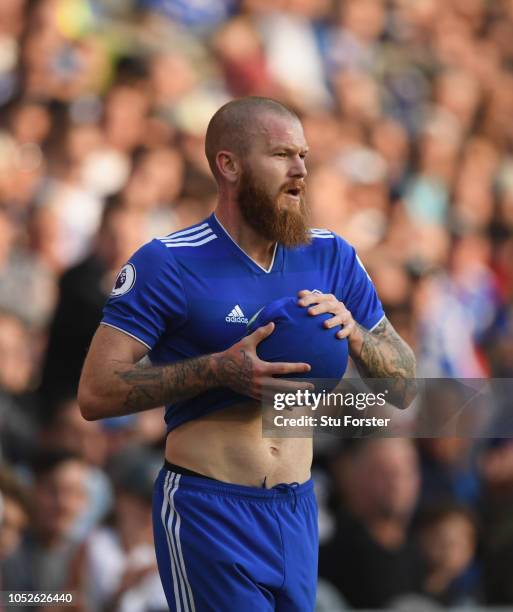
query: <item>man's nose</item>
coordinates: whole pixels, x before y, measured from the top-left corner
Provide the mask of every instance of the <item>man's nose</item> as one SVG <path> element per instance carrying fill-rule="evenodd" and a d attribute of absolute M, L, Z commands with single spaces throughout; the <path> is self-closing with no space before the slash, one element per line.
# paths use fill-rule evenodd
<path fill-rule="evenodd" d="M 293 158 L 293 162 L 290 167 L 289 173 L 291 177 L 298 178 L 305 178 L 307 175 L 307 171 L 304 158 L 303 158 L 298 155 Z"/>

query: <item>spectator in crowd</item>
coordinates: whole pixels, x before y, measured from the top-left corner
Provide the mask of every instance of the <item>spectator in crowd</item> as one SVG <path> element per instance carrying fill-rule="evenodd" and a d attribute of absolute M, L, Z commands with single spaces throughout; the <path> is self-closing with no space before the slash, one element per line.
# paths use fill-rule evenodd
<path fill-rule="evenodd" d="M 37 257 L 23 249 L 16 248 L 16 224 L 8 211 L 0 209 L 0 309 L 11 312 L 29 325 L 39 327 L 47 325 L 55 302 L 55 282 L 51 273 Z"/>
<path fill-rule="evenodd" d="M 33 466 L 34 481 L 30 490 L 31 512 L 31 521 L 19 547 L 3 564 L 3 589 L 15 591 L 45 591 L 62 590 L 66 584 L 71 562 L 77 552 L 79 544 L 73 537 L 73 527 L 75 522 L 87 503 L 86 485 L 87 465 L 75 455 L 61 452 L 48 452 L 35 458 Z"/>
<path fill-rule="evenodd" d="M 417 590 L 420 574 L 420 566 L 418 552 L 409 538 L 409 525 L 417 502 L 420 482 L 415 446 L 408 439 L 366 439 L 351 444 L 336 461 L 334 478 L 337 485 L 337 525 L 333 539 L 320 549 L 319 575 L 330 581 L 355 609 L 385 607 L 394 597 Z"/>
<path fill-rule="evenodd" d="M 477 508 L 480 501 L 480 481 L 477 467 L 474 463 L 475 459 L 471 456 L 472 440 L 464 436 L 453 436 L 445 434 L 441 428 L 436 437 L 419 439 L 419 449 L 421 460 L 422 486 L 422 504 L 430 505 L 439 500 L 453 499 Z"/>
<path fill-rule="evenodd" d="M 110 480 L 105 472 L 109 451 L 109 441 L 107 433 L 99 422 L 87 422 L 81 416 L 79 407 L 75 397 L 71 396 L 57 405 L 39 432 L 39 445 L 41 449 L 52 452 L 56 451 L 75 454 L 89 466 L 85 485 L 88 503 L 77 518 L 72 529 L 75 537 L 80 538 L 86 536 L 95 525 L 106 516 L 112 506 L 112 489 Z"/>
<path fill-rule="evenodd" d="M 422 593 L 445 606 L 463 606 L 477 604 L 481 598 L 479 586 L 479 569 L 475 562 L 475 556 L 477 548 L 477 527 L 475 515 L 465 506 L 454 503 L 448 503 L 430 507 L 428 505 L 421 514 L 417 523 L 417 529 L 420 551 L 425 567 L 420 589 Z"/>
<path fill-rule="evenodd" d="M 37 404 L 32 391 L 36 357 L 33 353 L 37 350 L 30 341 L 31 336 L 27 327 L 21 320 L 12 314 L 0 311 L 0 451 L 7 460 L 14 463 L 30 460 L 37 430 L 35 419 Z"/>
<path fill-rule="evenodd" d="M 0 562 L 3 566 L 4 561 L 16 552 L 21 543 L 23 534 L 28 525 L 30 518 L 30 505 L 28 492 L 15 475 L 7 468 L 4 467 L 0 469 L 0 491 L 2 511 L 1 510 L 0 531 Z"/>
<path fill-rule="evenodd" d="M 131 253 L 144 242 L 144 228 L 142 215 L 136 210 L 123 206 L 117 198 L 112 198 L 105 207 L 94 249 L 86 259 L 70 269 L 61 277 L 59 298 L 53 319 L 49 329 L 49 338 L 43 370 L 41 393 L 45 408 L 42 419 L 47 418 L 52 408 L 63 399 L 76 395 L 82 364 L 93 334 L 101 318 L 102 307 L 112 287 L 118 270 Z"/>

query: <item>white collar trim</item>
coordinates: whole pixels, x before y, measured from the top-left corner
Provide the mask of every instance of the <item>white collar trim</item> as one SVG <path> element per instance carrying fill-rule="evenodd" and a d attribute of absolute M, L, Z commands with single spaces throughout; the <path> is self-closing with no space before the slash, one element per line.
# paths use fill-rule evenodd
<path fill-rule="evenodd" d="M 274 248 L 272 259 L 268 269 L 265 268 L 257 262 L 251 257 L 241 248 L 224 227 L 217 217 L 214 212 L 214 216 L 217 222 L 226 235 L 241 252 L 251 261 L 263 271 L 267 274 L 271 272 L 273 267 L 277 250 L 278 243 L 275 243 Z"/>

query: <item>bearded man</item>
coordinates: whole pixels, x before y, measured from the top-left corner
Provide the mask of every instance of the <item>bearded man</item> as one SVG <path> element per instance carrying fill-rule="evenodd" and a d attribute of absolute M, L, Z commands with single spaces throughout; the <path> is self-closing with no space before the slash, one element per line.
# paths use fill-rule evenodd
<path fill-rule="evenodd" d="M 332 313 L 324 325 L 349 343 L 350 354 L 364 376 L 394 378 L 398 381 L 397 404 L 406 401 L 405 380 L 414 377 L 414 355 L 388 323 L 371 281 L 350 245 L 327 230 L 309 230 L 305 190 L 307 144 L 299 118 L 280 103 L 266 98 L 250 97 L 228 102 L 213 115 L 206 134 L 206 154 L 220 192 L 215 213 L 201 223 L 153 241 L 142 247 L 125 265 L 105 307 L 103 320 L 94 338 L 83 371 L 78 395 L 83 416 L 89 420 L 122 415 L 166 404 L 166 462 L 156 481 L 153 513 L 156 550 L 160 574 L 171 610 L 305 611 L 314 609 L 318 551 L 316 502 L 310 477 L 312 439 L 263 438 L 260 400 L 263 389 L 297 390 L 301 384 L 273 377 L 308 373 L 308 363 L 268 363 L 257 358 L 257 344 L 274 332 L 273 322 L 244 337 L 247 322 L 267 303 L 297 293 L 299 305 L 313 315 Z M 137 365 L 148 353 L 151 363 L 148 368 Z"/>

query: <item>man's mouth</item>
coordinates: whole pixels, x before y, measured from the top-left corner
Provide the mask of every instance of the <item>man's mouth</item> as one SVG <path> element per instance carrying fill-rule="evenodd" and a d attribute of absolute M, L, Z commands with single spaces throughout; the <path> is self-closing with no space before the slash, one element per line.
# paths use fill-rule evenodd
<path fill-rule="evenodd" d="M 298 187 L 293 187 L 289 188 L 284 191 L 285 195 L 286 195 L 295 200 L 299 200 L 302 193 L 302 189 Z"/>

